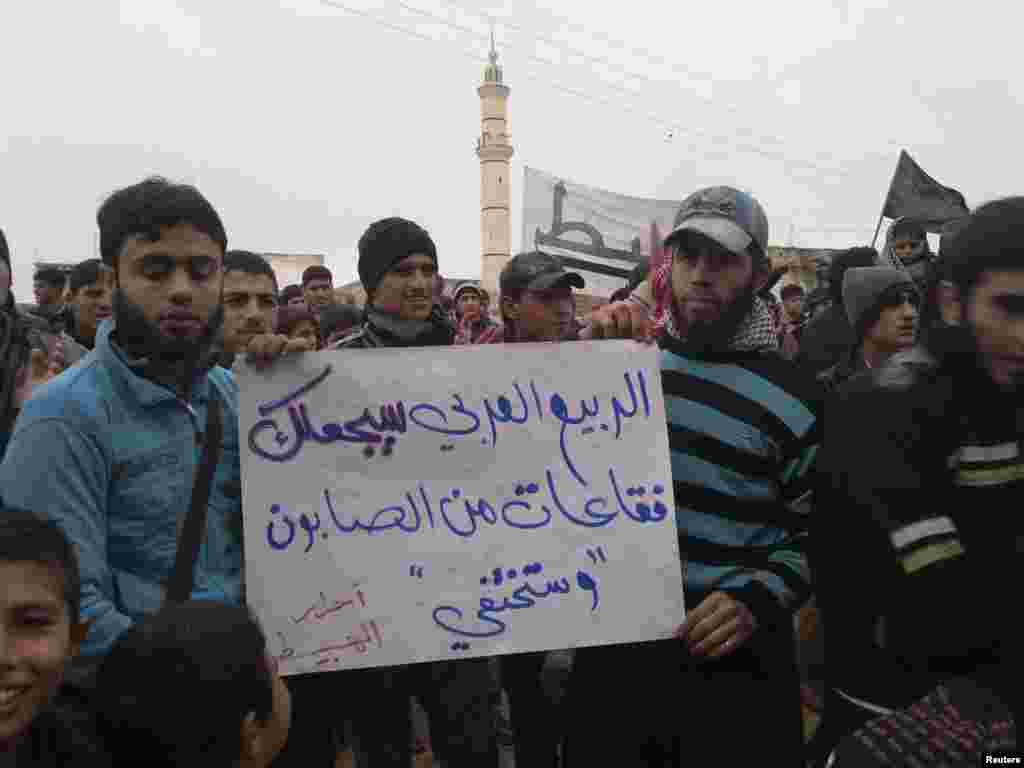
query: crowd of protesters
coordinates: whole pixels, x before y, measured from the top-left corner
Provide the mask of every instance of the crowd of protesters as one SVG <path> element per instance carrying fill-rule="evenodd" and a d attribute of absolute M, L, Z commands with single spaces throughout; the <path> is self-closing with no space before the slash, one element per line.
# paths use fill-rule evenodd
<path fill-rule="evenodd" d="M 608 302 L 580 317 L 577 296 L 586 280 L 547 252 L 520 252 L 504 266 L 495 297 L 471 281 L 445 291 L 439 249 L 424 226 L 397 216 L 374 222 L 359 239 L 357 268 L 366 304 L 355 305 L 323 265 L 307 268 L 300 285 L 282 286 L 260 254 L 228 249 L 228 232 L 215 207 L 195 188 L 154 177 L 113 192 L 97 211 L 101 258 L 35 274 L 35 305 L 14 304 L 8 245 L 0 232 L 3 384 L 0 390 L 0 765 L 333 766 L 340 749 L 351 748 L 359 767 L 409 766 L 418 745 L 413 699 L 425 714 L 434 757 L 446 766 L 495 767 L 508 740 L 519 768 L 717 764 L 859 767 L 975 765 L 985 757 L 1017 754 L 1024 642 L 1012 605 L 1012 580 L 1024 553 L 1024 523 L 1018 513 L 1024 478 L 1024 197 L 987 202 L 947 230 L 935 255 L 923 226 L 903 219 L 891 225 L 883 251 L 855 247 L 833 259 L 823 309 L 809 312 L 805 287 L 770 268 L 768 219 L 758 200 L 729 186 L 700 189 L 682 200 L 672 231 Z M 283 677 L 246 605 L 237 389 L 231 370 L 241 361 L 267 368 L 282 356 L 326 350 L 572 341 L 628 338 L 659 347 L 687 615 L 671 640 Z M 806 705 L 819 710 L 820 726 L 807 743 L 801 714 Z M 503 690 L 511 710 L 508 735 L 500 714 Z M 805 618 L 818 629 L 810 638 L 798 628 Z"/>

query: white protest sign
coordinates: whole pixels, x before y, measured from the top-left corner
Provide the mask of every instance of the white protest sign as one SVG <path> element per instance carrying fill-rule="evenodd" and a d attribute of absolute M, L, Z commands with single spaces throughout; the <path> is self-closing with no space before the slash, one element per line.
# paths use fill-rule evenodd
<path fill-rule="evenodd" d="M 239 370 L 247 598 L 286 674 L 290 674 L 666 638 L 683 619 L 683 600 L 666 425 L 656 350 L 630 341 L 331 351 L 285 358 L 266 371 Z"/>

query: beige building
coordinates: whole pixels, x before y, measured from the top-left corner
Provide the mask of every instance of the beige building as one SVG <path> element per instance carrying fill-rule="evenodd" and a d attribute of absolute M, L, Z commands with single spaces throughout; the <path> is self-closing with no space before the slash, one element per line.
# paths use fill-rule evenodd
<path fill-rule="evenodd" d="M 481 164 L 481 224 L 482 246 L 481 283 L 492 296 L 498 296 L 498 275 L 511 256 L 510 185 L 510 160 L 514 152 L 508 128 L 507 104 L 510 88 L 503 83 L 502 69 L 497 62 L 498 58 L 492 34 L 490 61 L 484 72 L 484 82 L 478 89 L 481 105 L 481 134 L 478 140 L 476 152 Z"/>
<path fill-rule="evenodd" d="M 321 254 L 291 254 L 267 252 L 261 253 L 266 258 L 276 275 L 280 289 L 292 284 L 301 284 L 301 277 L 304 270 L 310 266 L 316 265 L 320 266 L 324 265 L 325 257 Z"/>

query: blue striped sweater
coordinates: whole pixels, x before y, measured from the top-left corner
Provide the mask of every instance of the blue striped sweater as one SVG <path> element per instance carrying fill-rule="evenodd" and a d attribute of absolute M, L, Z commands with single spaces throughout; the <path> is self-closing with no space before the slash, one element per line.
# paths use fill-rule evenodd
<path fill-rule="evenodd" d="M 671 337 L 663 339 L 661 370 L 668 422 L 671 463 L 688 606 L 696 606 L 708 593 L 719 590 L 732 594 L 746 604 L 762 624 L 798 609 L 809 597 L 811 586 L 805 545 L 814 469 L 821 429 L 819 414 L 821 401 L 817 382 L 772 351 L 729 351 L 711 358 L 697 358 Z"/>

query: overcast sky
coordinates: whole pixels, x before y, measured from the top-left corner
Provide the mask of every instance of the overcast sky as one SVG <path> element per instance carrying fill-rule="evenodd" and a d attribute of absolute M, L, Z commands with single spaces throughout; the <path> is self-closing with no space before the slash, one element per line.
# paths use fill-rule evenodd
<path fill-rule="evenodd" d="M 728 3 L 670 3 L 642 0 L 625 3 L 440 0 L 341 0 L 333 7 L 320 0 L 93 0 L 88 3 L 10 2 L 0 12 L 4 40 L 0 50 L 0 222 L 13 248 L 16 297 L 29 301 L 34 259 L 75 261 L 95 256 L 95 209 L 107 193 L 154 172 L 197 184 L 221 212 L 233 247 L 264 251 L 325 253 L 339 283 L 355 278 L 355 244 L 367 223 L 387 215 L 404 215 L 427 226 L 439 246 L 442 273 L 456 278 L 479 275 L 479 165 L 473 150 L 479 130 L 479 85 L 492 17 L 510 97 L 510 127 L 513 138 L 513 248 L 518 245 L 522 165 L 628 195 L 679 199 L 703 184 L 728 183 L 753 191 L 768 211 L 774 244 L 836 247 L 869 241 L 900 148 L 906 148 L 933 177 L 964 192 L 970 205 L 1023 190 L 1024 79 L 1020 75 L 1023 5 L 1002 0 L 866 2 L 732 0 Z"/>

